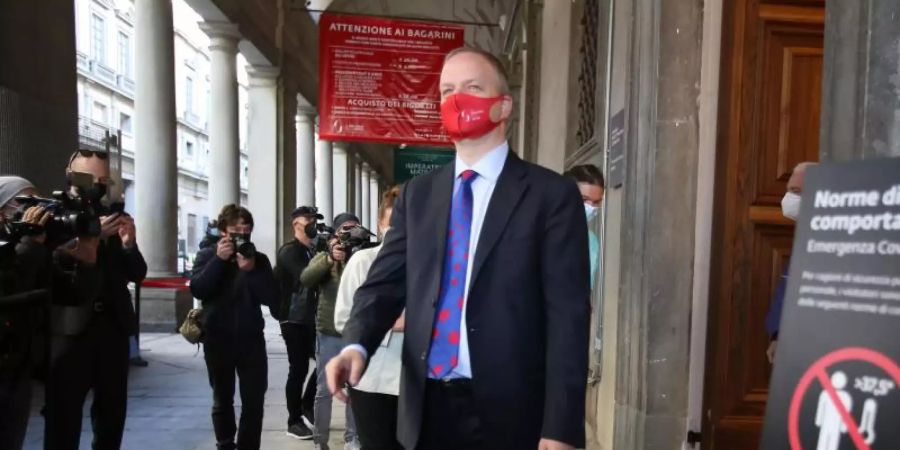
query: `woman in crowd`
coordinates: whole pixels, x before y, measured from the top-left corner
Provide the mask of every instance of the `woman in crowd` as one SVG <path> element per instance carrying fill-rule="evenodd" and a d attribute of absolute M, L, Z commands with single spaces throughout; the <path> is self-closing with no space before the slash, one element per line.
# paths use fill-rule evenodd
<path fill-rule="evenodd" d="M 401 316 L 385 337 L 377 353 L 372 356 L 365 374 L 359 384 L 350 390 L 351 404 L 356 423 L 359 440 L 364 450 L 401 450 L 402 448 L 396 438 L 397 424 L 397 414 L 403 340 L 404 316 Z M 380 247 L 376 247 L 358 251 L 346 266 L 339 288 L 335 313 L 335 327 L 341 332 L 349 318 L 353 303 L 353 297 L 356 291 L 364 282 L 369 270 L 378 254 Z M 394 203 L 400 192 L 397 186 L 384 193 L 379 210 L 378 230 L 382 239 L 388 230 Z"/>

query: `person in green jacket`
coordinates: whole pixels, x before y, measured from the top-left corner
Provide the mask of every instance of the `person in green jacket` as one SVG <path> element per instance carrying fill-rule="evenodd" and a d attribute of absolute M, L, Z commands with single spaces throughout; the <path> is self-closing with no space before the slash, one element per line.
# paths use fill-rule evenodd
<path fill-rule="evenodd" d="M 348 255 L 336 237 L 328 241 L 328 251 L 323 251 L 314 256 L 300 276 L 301 285 L 309 289 L 318 289 L 319 295 L 316 318 L 317 343 L 316 360 L 322 367 L 342 350 L 343 345 L 341 336 L 335 328 L 334 315 L 338 290 Z M 328 449 L 328 444 L 331 419 L 332 396 L 328 388 L 325 370 L 317 370 L 317 388 L 314 405 L 314 421 L 313 439 L 316 449 Z M 360 448 L 351 408 L 347 407 L 346 412 L 345 450 L 356 450 Z M 343 213 L 336 216 L 333 222 L 336 234 L 359 226 L 360 220 L 354 214 Z"/>

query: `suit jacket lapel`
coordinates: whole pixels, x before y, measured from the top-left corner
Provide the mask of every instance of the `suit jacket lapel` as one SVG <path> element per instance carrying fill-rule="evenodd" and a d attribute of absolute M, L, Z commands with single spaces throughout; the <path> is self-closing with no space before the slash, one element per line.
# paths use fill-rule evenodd
<path fill-rule="evenodd" d="M 437 302 L 439 294 L 445 256 L 447 234 L 454 184 L 455 165 L 451 163 L 445 166 L 437 173 L 431 188 L 431 193 L 428 206 L 429 212 L 427 216 L 431 222 L 427 229 L 431 230 L 434 241 L 435 256 L 430 260 L 435 269 L 427 272 L 432 274 L 432 278 L 429 282 L 428 296 L 433 306 Z"/>
<path fill-rule="evenodd" d="M 520 200 L 528 188 L 527 182 L 524 178 L 526 173 L 524 164 L 515 153 L 510 152 L 490 200 L 483 223 L 476 251 L 470 286 L 474 286 L 480 271 L 489 255 L 501 236 L 513 212 L 516 208 Z"/>

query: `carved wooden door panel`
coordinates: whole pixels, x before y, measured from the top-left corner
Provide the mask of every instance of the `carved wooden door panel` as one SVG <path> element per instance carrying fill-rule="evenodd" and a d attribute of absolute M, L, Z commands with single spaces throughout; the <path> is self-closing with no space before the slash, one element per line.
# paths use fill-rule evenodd
<path fill-rule="evenodd" d="M 793 224 L 781 215 L 780 202 L 793 167 L 800 162 L 818 160 L 819 120 L 821 93 L 824 17 L 824 0 L 734 0 L 724 2 L 722 61 L 717 148 L 715 221 L 713 239 L 713 267 L 710 296 L 704 412 L 703 448 L 721 450 L 758 449 L 771 369 L 765 355 L 768 339 L 764 329 L 764 320 L 777 280 L 788 261 L 792 243 Z"/>

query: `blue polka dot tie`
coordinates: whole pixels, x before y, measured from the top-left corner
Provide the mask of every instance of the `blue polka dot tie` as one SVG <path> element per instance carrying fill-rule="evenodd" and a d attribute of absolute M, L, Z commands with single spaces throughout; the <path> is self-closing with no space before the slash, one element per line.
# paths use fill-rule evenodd
<path fill-rule="evenodd" d="M 442 378 L 451 373 L 458 363 L 460 336 L 460 328 L 465 295 L 467 271 L 469 263 L 469 246 L 473 208 L 473 196 L 471 184 L 477 176 L 477 172 L 466 170 L 460 174 L 460 186 L 453 199 L 448 230 L 440 296 L 433 325 L 433 332 L 428 361 L 429 375 L 434 378 Z"/>

